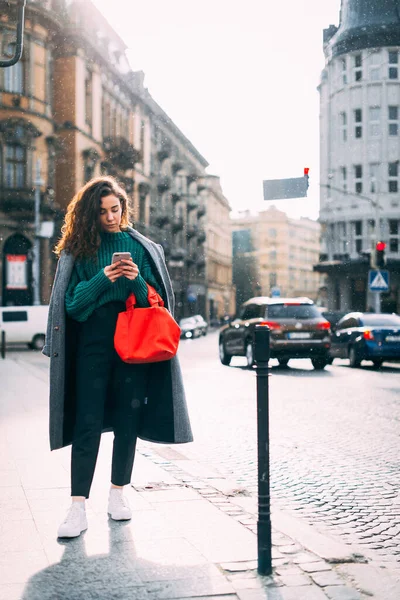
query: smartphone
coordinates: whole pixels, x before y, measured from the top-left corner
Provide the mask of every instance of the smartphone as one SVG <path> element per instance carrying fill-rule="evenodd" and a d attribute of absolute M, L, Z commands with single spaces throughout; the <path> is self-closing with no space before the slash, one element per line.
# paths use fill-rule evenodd
<path fill-rule="evenodd" d="M 131 253 L 129 252 L 114 252 L 112 256 L 112 264 L 119 262 L 121 260 L 127 260 L 131 259 Z"/>

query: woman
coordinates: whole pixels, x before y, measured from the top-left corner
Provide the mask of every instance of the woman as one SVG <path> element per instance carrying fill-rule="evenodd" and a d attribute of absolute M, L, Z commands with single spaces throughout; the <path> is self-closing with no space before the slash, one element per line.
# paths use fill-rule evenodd
<path fill-rule="evenodd" d="M 131 519 L 131 512 L 122 489 L 130 482 L 137 437 L 157 442 L 180 443 L 192 441 L 191 431 L 178 359 L 150 364 L 133 365 L 122 362 L 114 350 L 113 340 L 118 313 L 125 309 L 125 302 L 130 293 L 134 292 L 139 307 L 147 306 L 147 282 L 163 296 L 168 309 L 173 313 L 174 297 L 161 246 L 150 241 L 128 225 L 128 199 L 124 191 L 112 177 L 100 177 L 89 182 L 76 195 L 68 206 L 61 238 L 55 249 L 59 259 L 50 302 L 46 344 L 43 351 L 50 359 L 50 445 L 52 450 L 72 444 L 71 463 L 71 488 L 72 504 L 58 532 L 59 537 L 78 537 L 87 527 L 85 501 L 89 496 L 102 431 L 114 431 L 114 437 L 108 512 L 114 520 Z M 130 252 L 132 258 L 112 264 L 113 252 Z"/>

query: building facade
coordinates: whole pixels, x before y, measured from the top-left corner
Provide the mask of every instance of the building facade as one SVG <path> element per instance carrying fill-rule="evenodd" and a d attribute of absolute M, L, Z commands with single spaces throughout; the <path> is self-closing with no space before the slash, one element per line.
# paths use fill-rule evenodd
<path fill-rule="evenodd" d="M 236 241 L 234 249 L 234 272 L 236 268 L 236 261 L 243 257 L 249 263 L 246 268 L 247 273 L 251 270 L 253 282 L 252 292 L 256 295 L 270 296 L 276 294 L 286 297 L 301 296 L 307 296 L 315 301 L 319 300 L 322 281 L 320 275 L 312 269 L 320 253 L 320 223 L 307 218 L 295 219 L 289 217 L 283 212 L 273 206 L 255 215 L 247 211 L 232 219 L 233 236 Z M 234 278 L 234 284 L 241 287 L 241 283 Z M 238 232 L 247 232 L 245 235 L 238 236 Z M 241 252 L 239 243 L 243 244 Z"/>
<path fill-rule="evenodd" d="M 103 174 L 116 176 L 123 185 L 131 199 L 134 223 L 138 230 L 163 246 L 170 270 L 177 301 L 177 318 L 200 312 L 205 317 L 209 316 L 207 240 L 209 202 L 212 216 L 216 197 L 223 193 L 212 185 L 208 186 L 207 162 L 152 97 L 144 85 L 144 73 L 131 71 L 125 55 L 126 46 L 91 1 L 27 0 L 23 59 L 13 67 L 0 70 L 0 253 L 2 257 L 0 303 L 5 304 L 31 304 L 33 295 L 32 257 L 36 231 L 34 205 L 35 188 L 40 187 L 40 220 L 52 224 L 40 240 L 40 298 L 42 303 L 48 303 L 55 263 L 52 250 L 58 237 L 66 207 L 77 190 L 93 177 Z M 11 2 L 9 16 L 0 22 L 0 43 L 3 51 L 11 53 L 15 34 L 15 2 Z M 37 160 L 40 160 L 40 186 L 35 184 Z M 225 229 L 229 229 L 229 211 L 224 211 Z"/>
<path fill-rule="evenodd" d="M 342 0 L 339 27 L 331 26 L 324 31 L 324 49 L 326 64 L 321 76 L 320 91 L 320 165 L 321 197 L 320 220 L 322 227 L 322 251 L 316 270 L 327 275 L 329 309 L 363 311 L 374 305 L 374 294 L 368 291 L 368 274 L 371 252 L 378 240 L 386 243 L 387 266 L 391 279 L 389 293 L 382 293 L 382 310 L 386 312 L 400 311 L 400 51 L 399 2 L 384 0 Z"/>

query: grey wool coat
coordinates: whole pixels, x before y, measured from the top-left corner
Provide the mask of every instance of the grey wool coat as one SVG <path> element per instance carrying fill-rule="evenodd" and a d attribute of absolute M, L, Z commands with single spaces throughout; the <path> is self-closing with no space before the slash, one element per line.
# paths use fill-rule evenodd
<path fill-rule="evenodd" d="M 67 316 L 65 309 L 65 296 L 74 263 L 73 256 L 63 252 L 60 257 L 57 268 L 50 301 L 46 340 L 43 353 L 50 358 L 50 449 L 55 450 L 71 444 L 75 419 L 75 355 L 78 324 Z M 172 444 L 189 442 L 193 440 L 187 409 L 185 394 L 178 357 L 170 360 L 151 364 L 146 404 L 144 405 L 139 432 L 139 438 L 155 442 Z M 163 289 L 168 308 L 173 315 L 174 309 L 174 296 L 172 286 L 166 266 L 162 247 L 156 244 L 132 228 L 128 228 L 130 235 L 143 245 L 151 260 L 155 275 Z M 110 416 L 106 409 L 103 427 L 103 432 L 112 430 Z"/>

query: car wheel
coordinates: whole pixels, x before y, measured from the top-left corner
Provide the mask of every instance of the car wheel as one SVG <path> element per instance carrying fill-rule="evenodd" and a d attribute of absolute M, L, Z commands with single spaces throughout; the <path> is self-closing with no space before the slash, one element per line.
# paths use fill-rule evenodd
<path fill-rule="evenodd" d="M 254 359 L 254 355 L 253 344 L 249 339 L 246 344 L 246 357 L 247 365 L 248 369 L 253 367 L 255 362 Z"/>
<path fill-rule="evenodd" d="M 45 344 L 45 335 L 41 334 L 38 334 L 33 337 L 30 347 L 34 350 L 41 351 L 43 348 Z"/>
<path fill-rule="evenodd" d="M 287 367 L 289 360 L 290 359 L 278 359 L 279 365 L 279 366 L 283 367 Z"/>
<path fill-rule="evenodd" d="M 322 370 L 327 366 L 328 362 L 326 358 L 315 358 L 311 359 L 313 367 L 316 370 Z"/>
<path fill-rule="evenodd" d="M 383 364 L 383 360 L 381 359 L 375 359 L 374 361 L 373 359 L 373 364 L 375 368 L 381 368 L 382 364 Z"/>
<path fill-rule="evenodd" d="M 229 366 L 231 361 L 232 356 L 226 353 L 224 344 L 222 340 L 220 340 L 219 343 L 219 355 L 221 363 L 226 366 Z"/>
<path fill-rule="evenodd" d="M 350 367 L 355 368 L 356 368 L 360 367 L 361 363 L 361 361 L 358 357 L 355 349 L 352 345 L 349 350 L 349 359 Z"/>

